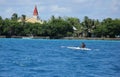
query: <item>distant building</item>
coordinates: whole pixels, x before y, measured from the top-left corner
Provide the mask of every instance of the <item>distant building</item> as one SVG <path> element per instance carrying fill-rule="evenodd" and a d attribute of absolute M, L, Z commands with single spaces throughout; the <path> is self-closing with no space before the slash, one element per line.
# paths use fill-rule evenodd
<path fill-rule="evenodd" d="M 33 17 L 25 17 L 25 22 L 36 23 L 38 23 L 43 24 L 43 21 L 39 18 L 38 13 L 37 6 L 35 6 L 33 13 Z M 22 22 L 22 18 L 18 20 L 18 22 Z"/>

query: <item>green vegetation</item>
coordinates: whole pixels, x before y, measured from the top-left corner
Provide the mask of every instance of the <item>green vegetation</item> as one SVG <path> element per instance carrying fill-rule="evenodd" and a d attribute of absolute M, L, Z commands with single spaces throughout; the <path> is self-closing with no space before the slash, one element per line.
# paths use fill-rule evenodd
<path fill-rule="evenodd" d="M 25 20 L 26 15 L 22 15 L 21 18 L 22 18 L 22 22 L 18 22 L 19 17 L 20 18 L 15 12 L 11 17 L 11 19 L 5 18 L 7 19 L 2 19 L 1 15 L 0 18 L 0 36 L 4 36 L 8 37 L 15 36 L 26 36 L 30 35 L 37 36 L 46 36 L 44 37 L 49 36 L 51 38 L 55 38 L 70 37 L 74 37 L 72 36 L 77 37 L 106 37 L 113 38 L 117 36 L 118 35 L 120 35 L 120 19 L 115 19 L 107 18 L 100 22 L 101 21 L 97 20 L 91 19 L 86 16 L 85 16 L 83 21 L 81 23 L 80 20 L 78 18 L 72 17 L 56 17 L 52 16 L 48 21 L 44 21 L 44 23 L 43 24 L 35 23 L 26 23 Z M 75 28 L 77 29 L 74 29 Z"/>

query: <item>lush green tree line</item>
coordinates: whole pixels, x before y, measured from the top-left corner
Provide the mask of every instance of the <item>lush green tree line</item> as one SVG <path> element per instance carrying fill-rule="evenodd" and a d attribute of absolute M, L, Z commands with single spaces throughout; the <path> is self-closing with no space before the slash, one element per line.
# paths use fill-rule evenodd
<path fill-rule="evenodd" d="M 59 38 L 68 36 L 72 36 L 73 32 L 73 29 L 71 24 L 64 19 L 60 18 L 54 18 L 54 15 L 53 18 L 52 16 L 50 20 L 46 22 L 46 20 L 43 24 L 37 23 L 32 23 L 24 22 L 24 18 L 22 22 L 18 22 L 17 19 L 18 21 L 17 15 L 14 14 L 11 18 L 11 19 L 6 18 L 6 19 L 3 20 L 1 16 L 0 19 L 0 36 L 9 36 L 7 37 L 14 36 L 27 36 L 31 35 L 36 36 L 49 36 L 51 38 Z"/>
<path fill-rule="evenodd" d="M 0 36 L 26 36 L 30 35 L 39 36 L 50 36 L 48 37 L 53 38 L 70 37 L 72 36 L 77 37 L 115 37 L 116 35 L 120 35 L 120 19 L 115 19 L 107 18 L 103 20 L 100 22 L 99 20 L 91 19 L 86 16 L 85 16 L 83 21 L 81 22 L 78 18 L 72 17 L 56 17 L 52 16 L 48 21 L 44 21 L 44 23 L 43 24 L 37 23 L 29 23 L 25 22 L 25 19 L 26 15 L 23 15 L 21 16 L 22 22 L 18 22 L 19 17 L 20 18 L 15 12 L 11 17 L 11 19 L 5 18 L 7 19 L 2 19 L 1 15 L 0 18 Z"/>
<path fill-rule="evenodd" d="M 97 26 L 94 32 L 95 33 L 97 37 L 110 37 L 114 38 L 114 37 L 119 35 L 120 37 L 120 19 L 111 20 L 113 19 L 109 18 L 106 18 L 108 19 L 104 19 L 99 25 L 100 26 Z"/>

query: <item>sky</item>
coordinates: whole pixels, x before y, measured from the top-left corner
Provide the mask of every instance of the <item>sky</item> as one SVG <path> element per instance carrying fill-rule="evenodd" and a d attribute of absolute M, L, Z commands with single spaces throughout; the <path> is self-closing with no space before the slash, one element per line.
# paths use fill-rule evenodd
<path fill-rule="evenodd" d="M 0 16 L 2 16 L 2 18 L 11 18 L 11 17 L 13 13 L 17 13 L 19 17 L 20 16 L 23 14 L 27 16 L 28 17 L 32 17 L 33 15 L 33 11 L 36 4 L 38 10 L 39 16 L 42 20 L 47 20 L 53 15 L 57 17 L 57 16 L 66 17 L 76 17 L 80 19 L 81 20 L 83 20 L 84 16 L 87 16 L 92 19 L 97 19 L 102 20 L 106 18 L 110 18 L 109 17 L 114 19 L 116 18 L 120 18 L 120 1 L 118 0 L 0 0 Z"/>

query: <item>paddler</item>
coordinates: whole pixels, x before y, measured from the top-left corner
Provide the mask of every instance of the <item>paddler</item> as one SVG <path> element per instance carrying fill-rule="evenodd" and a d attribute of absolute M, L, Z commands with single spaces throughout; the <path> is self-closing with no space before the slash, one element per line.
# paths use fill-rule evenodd
<path fill-rule="evenodd" d="M 81 48 L 85 48 L 86 46 L 82 41 Z"/>

